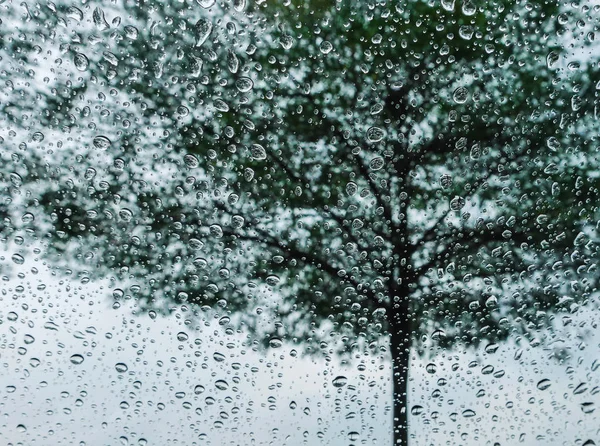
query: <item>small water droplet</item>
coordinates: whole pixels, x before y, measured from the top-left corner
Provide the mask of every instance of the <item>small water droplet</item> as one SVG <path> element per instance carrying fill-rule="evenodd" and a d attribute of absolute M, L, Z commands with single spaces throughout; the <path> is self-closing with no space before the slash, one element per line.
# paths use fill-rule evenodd
<path fill-rule="evenodd" d="M 215 352 L 213 355 L 213 359 L 218 362 L 222 362 L 226 359 L 225 355 L 219 352 Z"/>
<path fill-rule="evenodd" d="M 34 134 L 33 132 L 32 139 L 33 141 L 38 143 L 43 141 L 45 137 L 43 133 L 41 132 L 35 132 Z"/>

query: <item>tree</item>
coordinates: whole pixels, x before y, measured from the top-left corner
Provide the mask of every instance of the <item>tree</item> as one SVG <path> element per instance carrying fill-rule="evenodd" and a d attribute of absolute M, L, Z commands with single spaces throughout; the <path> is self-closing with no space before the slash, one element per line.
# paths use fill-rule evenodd
<path fill-rule="evenodd" d="M 82 271 L 110 271 L 119 282 L 132 285 L 114 289 L 115 300 L 134 297 L 151 312 L 171 302 L 223 307 L 272 346 L 285 339 L 328 354 L 335 348 L 326 341 L 334 337 L 343 352 L 387 343 L 393 366 L 394 444 L 408 444 L 407 380 L 411 347 L 424 354 L 432 345 L 494 343 L 514 333 L 534 340 L 552 325 L 554 312 L 586 300 L 595 289 L 597 198 L 595 143 L 596 65 L 568 48 L 574 43 L 584 48 L 593 41 L 593 12 L 585 3 L 531 2 L 411 1 L 401 4 L 320 0 L 218 4 L 209 0 L 198 0 L 198 4 L 145 2 L 77 7 L 62 4 L 30 11 L 20 36 L 3 37 L 4 57 L 21 67 L 2 75 L 9 78 L 44 76 L 39 55 L 59 52 L 46 88 L 24 83 L 7 94 L 0 110 L 13 137 L 4 141 L 16 148 L 4 178 L 13 209 L 5 234 L 26 230 L 47 241 L 50 251 L 81 260 Z M 268 325 L 249 310 L 266 307 L 273 316 Z M 31 216 L 14 217 L 22 202 L 28 202 Z M 52 156 L 40 152 L 54 144 Z"/>

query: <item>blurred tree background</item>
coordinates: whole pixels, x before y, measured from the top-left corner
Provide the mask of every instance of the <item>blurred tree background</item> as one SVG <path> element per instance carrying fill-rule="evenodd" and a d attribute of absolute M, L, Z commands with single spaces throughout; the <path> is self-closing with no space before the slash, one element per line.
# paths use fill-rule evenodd
<path fill-rule="evenodd" d="M 356 2 L 325 0 L 261 2 L 203 0 L 170 2 L 124 1 L 105 3 L 2 4 L 0 77 L 4 86 L 0 98 L 2 239 L 17 246 L 28 238 L 44 245 L 46 256 L 69 273 L 113 278 L 115 306 L 123 299 L 135 299 L 142 310 L 157 314 L 173 305 L 191 305 L 197 312 L 220 308 L 223 325 L 250 330 L 258 341 L 274 347 L 285 341 L 330 356 L 386 348 L 393 363 L 394 444 L 408 444 L 407 380 L 411 353 L 436 354 L 438 348 L 485 343 L 491 349 L 508 336 L 521 336 L 538 343 L 551 334 L 558 313 L 563 323 L 596 292 L 598 168 L 597 152 L 597 62 L 592 58 L 598 9 L 587 2 L 456 1 Z"/>

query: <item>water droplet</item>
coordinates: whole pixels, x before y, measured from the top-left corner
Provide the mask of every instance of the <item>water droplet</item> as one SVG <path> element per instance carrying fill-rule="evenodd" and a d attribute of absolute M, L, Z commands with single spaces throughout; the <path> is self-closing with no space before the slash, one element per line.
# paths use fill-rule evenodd
<path fill-rule="evenodd" d="M 215 100 L 213 103 L 216 110 L 223 112 L 228 112 L 230 108 L 229 107 L 226 102 L 220 99 L 215 99 Z"/>
<path fill-rule="evenodd" d="M 207 18 L 203 18 L 197 21 L 195 26 L 196 40 L 195 46 L 200 47 L 208 38 L 212 30 L 212 24 Z"/>
<path fill-rule="evenodd" d="M 474 417 L 476 415 L 475 411 L 474 411 L 470 409 L 467 409 L 462 412 L 463 417 L 468 418 Z"/>
<path fill-rule="evenodd" d="M 279 40 L 279 41 L 281 45 L 284 49 L 288 50 L 292 47 L 294 40 L 290 35 L 284 34 Z"/>
<path fill-rule="evenodd" d="M 58 325 L 55 323 L 51 321 L 49 321 L 44 324 L 44 328 L 49 330 L 56 331 L 58 330 Z"/>
<path fill-rule="evenodd" d="M 75 354 L 70 357 L 71 364 L 72 363 L 78 365 L 82 364 L 84 362 L 84 358 L 82 355 L 78 354 Z"/>
<path fill-rule="evenodd" d="M 249 91 L 254 87 L 254 83 L 251 78 L 247 77 L 241 77 L 236 81 L 235 85 L 238 90 L 242 93 L 245 93 Z"/>
<path fill-rule="evenodd" d="M 227 60 L 227 64 L 228 68 L 231 73 L 237 73 L 237 72 L 239 68 L 239 60 L 235 53 L 231 50 L 228 51 Z"/>
<path fill-rule="evenodd" d="M 20 424 L 16 426 L 18 433 L 25 433 L 27 430 L 26 426 L 24 424 Z"/>
<path fill-rule="evenodd" d="M 128 25 L 124 27 L 125 36 L 132 40 L 134 40 L 138 38 L 139 32 L 137 28 L 133 26 L 129 25 Z"/>
<path fill-rule="evenodd" d="M 547 389 L 551 386 L 551 381 L 548 379 L 542 379 L 537 383 L 537 387 L 538 389 L 543 391 Z"/>
<path fill-rule="evenodd" d="M 485 352 L 489 354 L 491 354 L 495 353 L 498 349 L 499 348 L 499 344 L 493 343 L 489 343 L 485 348 Z"/>
<path fill-rule="evenodd" d="M 550 70 L 551 69 L 555 66 L 559 59 L 559 56 L 557 52 L 553 51 L 551 51 L 547 56 L 546 60 L 547 66 Z"/>
<path fill-rule="evenodd" d="M 588 414 L 590 414 L 594 412 L 595 410 L 595 406 L 593 402 L 582 402 L 580 406 L 583 413 Z"/>
<path fill-rule="evenodd" d="M 236 229 L 239 229 L 243 227 L 245 223 L 245 218 L 239 215 L 234 215 L 233 217 L 232 215 L 231 223 L 232 227 Z"/>
<path fill-rule="evenodd" d="M 377 103 L 371 107 L 370 112 L 371 115 L 376 115 L 380 113 L 383 109 L 383 105 L 379 103 Z"/>
<path fill-rule="evenodd" d="M 424 410 L 423 406 L 419 405 L 416 405 L 411 408 L 411 414 L 416 416 L 421 414 L 425 411 Z"/>
<path fill-rule="evenodd" d="M 15 253 L 16 254 L 13 254 L 11 258 L 14 263 L 18 265 L 20 265 L 24 264 L 25 260 L 24 257 L 19 254 Z"/>
<path fill-rule="evenodd" d="M 195 168 L 199 166 L 199 161 L 196 156 L 195 156 L 191 154 L 188 154 L 184 156 L 184 164 L 189 168 Z"/>
<path fill-rule="evenodd" d="M 381 141 L 385 136 L 385 131 L 382 129 L 378 127 L 372 126 L 374 127 L 370 127 L 367 131 L 367 138 L 369 142 L 373 143 Z"/>
<path fill-rule="evenodd" d="M 254 177 L 254 170 L 250 168 L 246 168 L 245 170 L 244 168 L 244 179 L 248 182 L 252 181 Z"/>
<path fill-rule="evenodd" d="M 573 394 L 577 394 L 576 395 L 584 393 L 588 390 L 586 383 L 581 383 L 573 390 Z"/>
<path fill-rule="evenodd" d="M 97 136 L 93 139 L 93 143 L 94 147 L 100 150 L 106 150 L 110 147 L 112 143 L 109 138 L 105 136 L 99 135 L 101 136 Z"/>
<path fill-rule="evenodd" d="M 243 11 L 246 5 L 246 0 L 233 0 L 233 6 L 236 11 L 241 12 Z"/>
<path fill-rule="evenodd" d="M 264 147 L 258 144 L 252 144 L 250 149 L 251 151 L 252 157 L 258 160 L 262 160 L 266 159 L 267 156 L 266 151 Z"/>
<path fill-rule="evenodd" d="M 220 225 L 214 224 L 209 227 L 210 234 L 214 237 L 218 238 L 222 238 L 224 234 L 223 235 L 223 231 Z"/>
<path fill-rule="evenodd" d="M 204 8 L 207 9 L 211 7 L 215 4 L 216 0 L 196 0 L 199 5 Z"/>
<path fill-rule="evenodd" d="M 269 346 L 272 348 L 279 348 L 283 345 L 283 341 L 280 338 L 274 337 L 269 340 Z"/>
<path fill-rule="evenodd" d="M 179 332 L 177 335 L 177 340 L 181 342 L 184 342 L 188 340 L 189 338 L 188 334 L 184 332 Z"/>
<path fill-rule="evenodd" d="M 343 376 L 340 375 L 333 379 L 332 384 L 334 387 L 339 388 L 343 387 L 347 384 L 348 380 L 347 377 Z"/>
<path fill-rule="evenodd" d="M 333 45 L 328 41 L 323 41 L 320 46 L 320 49 L 321 53 L 325 55 L 330 53 L 333 49 Z"/>
<path fill-rule="evenodd" d="M 448 174 L 444 174 L 440 176 L 439 181 L 442 188 L 447 189 L 451 187 L 453 183 L 453 180 L 451 175 Z"/>
<path fill-rule="evenodd" d="M 356 194 L 358 190 L 358 186 L 357 184 L 353 182 L 349 182 L 346 186 L 346 192 L 348 196 L 352 196 Z"/>
<path fill-rule="evenodd" d="M 101 8 L 97 7 L 96 7 L 93 12 L 93 21 L 97 28 L 101 31 L 103 31 L 109 29 L 110 27 L 107 21 L 106 21 L 104 12 Z"/>
<path fill-rule="evenodd" d="M 41 132 L 35 132 L 34 134 L 33 132 L 32 139 L 33 141 L 38 143 L 43 141 L 45 137 L 43 133 Z"/>
<path fill-rule="evenodd" d="M 455 0 L 442 0 L 441 2 L 442 6 L 445 10 L 450 12 L 454 11 L 455 5 Z"/>
<path fill-rule="evenodd" d="M 376 157 L 372 159 L 369 165 L 370 169 L 374 171 L 380 170 L 385 164 L 384 159 L 381 157 Z"/>
<path fill-rule="evenodd" d="M 269 275 L 265 280 L 268 285 L 271 286 L 275 286 L 280 283 L 281 278 L 275 275 Z"/>
<path fill-rule="evenodd" d="M 222 390 L 223 391 L 228 389 L 229 387 L 227 381 L 223 380 L 218 380 L 215 382 L 215 386 L 218 390 Z"/>
<path fill-rule="evenodd" d="M 560 143 L 556 137 L 549 137 L 546 142 L 547 143 L 547 147 L 553 151 L 556 151 L 560 149 Z"/>
<path fill-rule="evenodd" d="M 351 441 L 357 441 L 360 437 L 360 436 L 359 432 L 353 431 L 352 431 L 348 433 L 348 439 Z"/>
<path fill-rule="evenodd" d="M 116 371 L 120 373 L 124 373 L 128 371 L 128 367 L 126 364 L 122 363 L 117 363 L 115 366 Z"/>
<path fill-rule="evenodd" d="M 432 363 L 428 363 L 426 366 L 426 371 L 431 374 L 435 374 L 437 370 L 437 368 L 436 364 Z"/>
<path fill-rule="evenodd" d="M 118 214 L 122 221 L 128 222 L 132 220 L 133 218 L 133 212 L 130 210 L 126 208 L 124 208 L 120 210 Z"/>
<path fill-rule="evenodd" d="M 466 102 L 468 100 L 469 94 L 468 90 L 464 87 L 459 87 L 457 88 L 456 88 L 453 94 L 453 100 L 458 104 L 462 104 Z"/>
<path fill-rule="evenodd" d="M 213 355 L 213 359 L 218 362 L 222 362 L 226 359 L 225 355 L 219 352 L 215 352 Z"/>
<path fill-rule="evenodd" d="M 194 393 L 197 395 L 201 394 L 205 391 L 205 387 L 201 385 L 196 385 L 194 388 Z"/>
<path fill-rule="evenodd" d="M 466 202 L 464 198 L 457 196 L 455 196 L 450 202 L 450 206 L 451 210 L 455 211 L 459 211 L 460 210 L 465 206 Z"/>

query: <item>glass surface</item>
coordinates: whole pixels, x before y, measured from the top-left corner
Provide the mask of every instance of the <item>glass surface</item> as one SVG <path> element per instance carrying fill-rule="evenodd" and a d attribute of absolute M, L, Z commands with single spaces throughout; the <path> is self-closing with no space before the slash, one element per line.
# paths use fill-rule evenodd
<path fill-rule="evenodd" d="M 600 391 L 600 334 L 598 330 L 599 151 L 599 4 L 593 2 L 433 0 L 383 1 L 312 0 L 0 1 L 0 443 L 10 445 L 411 445 L 593 445 L 600 442 L 596 408 Z"/>

